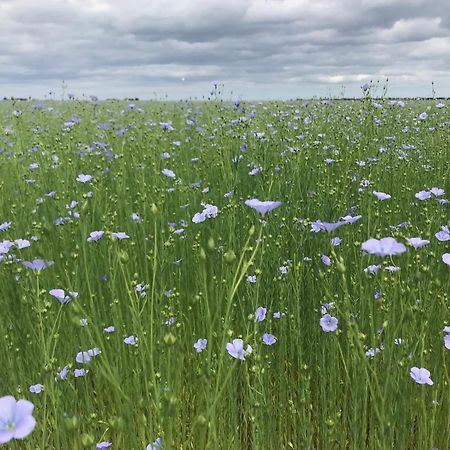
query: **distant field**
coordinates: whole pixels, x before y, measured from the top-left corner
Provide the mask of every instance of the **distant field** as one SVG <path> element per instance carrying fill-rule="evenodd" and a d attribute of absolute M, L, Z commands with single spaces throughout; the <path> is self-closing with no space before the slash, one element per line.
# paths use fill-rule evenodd
<path fill-rule="evenodd" d="M 0 393 L 33 402 L 36 427 L 22 440 L 10 440 L 17 423 L 7 413 L 6 401 L 0 404 L 0 440 L 10 449 L 190 449 L 194 450 L 369 449 L 450 449 L 450 145 L 450 103 L 445 100 L 373 100 L 368 94 L 360 101 L 220 102 L 138 102 L 52 101 L 0 102 Z"/>

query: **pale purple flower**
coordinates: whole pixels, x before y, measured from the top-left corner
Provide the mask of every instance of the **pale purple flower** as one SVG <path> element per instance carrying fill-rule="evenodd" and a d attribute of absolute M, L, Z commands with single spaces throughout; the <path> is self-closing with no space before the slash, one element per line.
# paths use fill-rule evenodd
<path fill-rule="evenodd" d="M 77 176 L 76 181 L 80 182 L 81 183 L 89 183 L 94 178 L 91 175 L 81 174 Z"/>
<path fill-rule="evenodd" d="M 281 318 L 283 314 L 282 312 L 278 311 L 279 312 L 274 312 L 273 314 L 273 318 L 275 319 L 279 319 Z"/>
<path fill-rule="evenodd" d="M 66 304 L 70 302 L 73 299 L 78 297 L 78 293 L 76 292 L 69 292 L 67 296 L 65 292 L 63 289 L 53 289 L 49 291 L 49 294 L 53 296 L 56 300 L 62 304 Z"/>
<path fill-rule="evenodd" d="M 450 253 L 444 253 L 442 256 L 442 261 L 446 264 L 450 266 Z"/>
<path fill-rule="evenodd" d="M 78 352 L 75 359 L 77 363 L 89 363 L 92 358 L 100 354 L 101 354 L 101 350 L 97 348 L 93 348 L 86 351 Z"/>
<path fill-rule="evenodd" d="M 267 309 L 263 307 L 258 307 L 255 312 L 255 320 L 256 322 L 260 322 L 264 321 L 266 317 Z"/>
<path fill-rule="evenodd" d="M 203 212 L 201 213 L 197 213 L 193 216 L 192 221 L 192 222 L 197 224 L 205 221 L 206 220 L 206 216 Z"/>
<path fill-rule="evenodd" d="M 74 369 L 74 371 L 73 373 L 75 378 L 82 377 L 86 376 L 89 371 L 83 368 L 79 369 Z"/>
<path fill-rule="evenodd" d="M 207 339 L 201 338 L 197 340 L 197 341 L 194 345 L 195 350 L 199 353 L 201 353 L 206 348 L 207 344 Z"/>
<path fill-rule="evenodd" d="M 37 384 L 35 385 L 31 385 L 29 388 L 29 392 L 32 393 L 38 394 L 41 393 L 44 386 L 41 384 Z"/>
<path fill-rule="evenodd" d="M 101 239 L 104 234 L 104 231 L 93 231 L 92 233 L 91 231 L 89 238 L 88 236 L 87 241 L 92 242 L 99 241 L 97 240 Z"/>
<path fill-rule="evenodd" d="M 158 437 L 152 444 L 148 444 L 146 448 L 146 450 L 162 450 L 163 448 L 163 442 L 161 437 Z"/>
<path fill-rule="evenodd" d="M 68 373 L 68 368 L 66 365 L 58 374 L 57 372 L 58 377 L 63 381 L 67 379 Z"/>
<path fill-rule="evenodd" d="M 269 346 L 273 345 L 277 342 L 277 338 L 273 335 L 268 333 L 264 333 L 262 337 L 262 340 L 264 344 Z"/>
<path fill-rule="evenodd" d="M 27 261 L 22 261 L 21 264 L 28 268 L 38 272 L 53 265 L 54 261 L 51 260 L 35 259 L 31 262 Z"/>
<path fill-rule="evenodd" d="M 0 445 L 8 442 L 12 439 L 23 439 L 31 433 L 35 427 L 36 421 L 32 415 L 34 405 L 30 402 L 26 400 L 17 400 L 12 396 L 5 396 L 0 398 Z"/>
<path fill-rule="evenodd" d="M 23 249 L 28 247 L 31 245 L 29 241 L 25 239 L 18 239 L 14 241 L 15 244 L 18 249 Z"/>
<path fill-rule="evenodd" d="M 109 326 L 105 328 L 102 330 L 106 333 L 111 333 L 115 332 L 115 327 L 113 326 Z"/>
<path fill-rule="evenodd" d="M 218 213 L 218 209 L 216 206 L 208 204 L 206 204 L 203 211 L 207 218 L 214 218 L 216 217 Z"/>
<path fill-rule="evenodd" d="M 124 232 L 113 232 L 112 235 L 112 237 L 118 240 L 122 240 L 127 239 L 130 237 Z"/>
<path fill-rule="evenodd" d="M 321 259 L 324 265 L 325 264 L 326 266 L 330 266 L 331 264 L 331 259 L 326 255 L 322 255 Z"/>
<path fill-rule="evenodd" d="M 441 188 L 434 187 L 430 189 L 430 191 L 435 197 L 439 197 L 445 194 L 445 190 Z"/>
<path fill-rule="evenodd" d="M 252 284 L 256 283 L 257 279 L 256 275 L 250 275 L 248 276 L 247 277 L 247 282 L 250 283 L 254 283 Z"/>
<path fill-rule="evenodd" d="M 170 121 L 166 122 L 160 122 L 160 126 L 165 130 L 171 131 L 175 130 L 172 125 L 172 122 Z"/>
<path fill-rule="evenodd" d="M 257 199 L 251 199 L 245 201 L 245 204 L 250 207 L 254 209 L 263 216 L 267 213 L 278 207 L 283 203 L 279 201 L 261 201 Z"/>
<path fill-rule="evenodd" d="M 339 246 L 341 244 L 342 240 L 342 239 L 338 237 L 335 237 L 331 239 L 331 242 L 330 240 L 332 246 Z"/>
<path fill-rule="evenodd" d="M 371 348 L 367 350 L 365 354 L 368 357 L 373 357 L 377 355 L 381 350 L 378 348 Z"/>
<path fill-rule="evenodd" d="M 96 444 L 96 449 L 98 450 L 107 449 L 111 447 L 113 443 L 104 441 L 105 442 L 100 442 Z"/>
<path fill-rule="evenodd" d="M 406 238 L 406 239 L 416 250 L 424 246 L 429 244 L 430 242 L 429 240 L 425 240 L 417 237 L 413 238 Z"/>
<path fill-rule="evenodd" d="M 420 384 L 424 384 L 433 385 L 433 382 L 430 377 L 430 373 L 427 369 L 423 368 L 412 367 L 410 371 L 410 375 L 413 380 L 417 383 Z"/>
<path fill-rule="evenodd" d="M 9 252 L 10 249 L 14 246 L 13 242 L 12 242 L 8 240 L 3 240 L 5 241 L 0 242 L 0 254 L 4 254 Z"/>
<path fill-rule="evenodd" d="M 396 272 L 400 270 L 400 267 L 392 265 L 390 265 L 385 267 L 384 266 L 384 270 L 391 272 L 391 273 Z"/>
<path fill-rule="evenodd" d="M 242 339 L 234 339 L 231 343 L 227 343 L 226 345 L 226 349 L 229 354 L 236 359 L 245 360 L 245 356 L 252 353 L 253 349 L 249 344 L 245 350 L 244 348 L 244 344 Z"/>
<path fill-rule="evenodd" d="M 9 222 L 4 222 L 1 224 L 0 225 L 0 231 L 7 231 L 10 227 L 12 223 L 11 221 Z"/>
<path fill-rule="evenodd" d="M 174 172 L 172 170 L 168 169 L 163 169 L 161 172 L 163 175 L 169 178 L 175 178 L 176 176 Z"/>
<path fill-rule="evenodd" d="M 372 238 L 366 241 L 362 245 L 362 249 L 370 254 L 375 254 L 382 257 L 394 255 L 402 253 L 406 251 L 406 247 L 404 244 L 397 242 L 395 238 L 391 237 L 387 237 L 379 240 Z"/>
<path fill-rule="evenodd" d="M 424 121 L 428 118 L 428 114 L 425 112 L 423 112 L 419 114 L 419 120 Z"/>
<path fill-rule="evenodd" d="M 341 226 L 344 225 L 349 222 L 344 221 L 340 221 L 333 223 L 323 222 L 319 220 L 317 220 L 311 224 L 311 230 L 309 231 L 316 232 L 325 231 L 329 233 L 333 232 L 334 231 Z"/>
<path fill-rule="evenodd" d="M 141 221 L 140 216 L 136 213 L 132 213 L 131 218 L 132 222 L 133 220 L 134 222 L 139 224 Z"/>
<path fill-rule="evenodd" d="M 440 231 L 435 234 L 435 236 L 438 240 L 442 242 L 450 240 L 450 231 L 448 227 L 449 226 L 442 226 Z"/>
<path fill-rule="evenodd" d="M 279 267 L 279 272 L 282 274 L 287 274 L 288 272 L 288 267 L 284 266 L 280 266 L 282 267 Z"/>
<path fill-rule="evenodd" d="M 126 337 L 123 342 L 128 345 L 133 345 L 131 346 L 137 345 L 137 337 L 136 337 L 132 335 L 127 337 Z"/>
<path fill-rule="evenodd" d="M 430 191 L 420 191 L 414 195 L 418 199 L 423 201 L 424 200 L 431 198 L 432 194 Z"/>
<path fill-rule="evenodd" d="M 349 213 L 347 216 L 341 217 L 341 221 L 342 220 L 346 223 L 354 223 L 361 219 L 362 217 L 361 213 L 356 216 L 351 216 Z"/>
<path fill-rule="evenodd" d="M 446 349 L 450 350 L 450 334 L 446 334 L 446 336 L 444 336 L 444 345 Z"/>
<path fill-rule="evenodd" d="M 391 198 L 391 195 L 388 194 L 383 192 L 373 191 L 373 194 L 378 200 L 383 201 Z"/>
<path fill-rule="evenodd" d="M 320 320 L 320 325 L 323 331 L 328 332 L 333 332 L 337 329 L 338 325 L 338 319 L 332 316 L 327 313 Z"/>
<path fill-rule="evenodd" d="M 213 205 L 207 204 L 203 206 L 205 207 L 201 213 L 197 213 L 193 216 L 192 221 L 194 223 L 199 223 L 203 222 L 208 218 L 214 218 L 217 216 L 218 212 L 218 208 Z"/>

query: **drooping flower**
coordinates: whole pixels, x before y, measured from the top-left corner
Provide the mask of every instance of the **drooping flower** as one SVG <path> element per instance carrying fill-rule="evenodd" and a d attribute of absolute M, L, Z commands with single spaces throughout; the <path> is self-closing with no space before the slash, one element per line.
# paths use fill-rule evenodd
<path fill-rule="evenodd" d="M 194 345 L 195 350 L 199 353 L 200 353 L 206 348 L 207 344 L 207 339 L 201 338 L 197 340 L 197 341 Z"/>
<path fill-rule="evenodd" d="M 404 244 L 397 242 L 395 238 L 391 237 L 387 237 L 379 240 L 372 238 L 366 241 L 362 245 L 362 249 L 370 254 L 375 254 L 382 257 L 394 255 L 402 253 L 406 251 L 406 247 Z"/>
<path fill-rule="evenodd" d="M 17 400 L 12 396 L 5 396 L 0 398 L 0 444 L 4 444 L 8 442 L 12 439 L 23 439 L 31 433 L 35 427 L 36 421 L 32 415 L 34 405 L 30 402 L 26 400 Z"/>
<path fill-rule="evenodd" d="M 250 345 L 247 345 L 247 347 L 244 351 L 244 344 L 242 339 L 234 339 L 231 343 L 227 343 L 226 345 L 226 349 L 229 354 L 236 359 L 245 360 L 245 356 L 252 353 L 253 349 Z"/>
<path fill-rule="evenodd" d="M 245 201 L 245 204 L 250 207 L 254 209 L 263 216 L 267 213 L 280 206 L 283 203 L 280 201 L 261 201 L 257 199 L 251 199 Z"/>
<path fill-rule="evenodd" d="M 430 377 L 430 371 L 424 368 L 420 368 L 414 367 L 410 369 L 410 375 L 413 380 L 417 383 L 420 384 L 424 384 L 433 385 L 433 382 Z"/>
<path fill-rule="evenodd" d="M 324 332 L 333 332 L 337 329 L 338 325 L 338 319 L 334 317 L 327 313 L 320 319 L 320 325 L 321 327 Z"/>

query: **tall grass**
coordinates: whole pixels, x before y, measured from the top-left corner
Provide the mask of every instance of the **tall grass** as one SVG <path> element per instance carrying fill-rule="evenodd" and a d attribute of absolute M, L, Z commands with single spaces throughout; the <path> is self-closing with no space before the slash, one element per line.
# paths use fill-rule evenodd
<path fill-rule="evenodd" d="M 35 406 L 36 429 L 25 440 L 9 442 L 10 448 L 75 449 L 94 448 L 96 442 L 109 441 L 114 449 L 143 449 L 160 436 L 166 449 L 450 449 L 449 351 L 444 347 L 444 325 L 450 325 L 450 269 L 442 260 L 450 241 L 438 241 L 434 234 L 449 222 L 449 204 L 443 201 L 450 190 L 448 106 L 437 108 L 437 101 L 407 101 L 404 108 L 379 99 L 380 110 L 368 96 L 361 101 L 232 103 L 213 101 L 203 103 L 111 102 L 0 103 L 0 223 L 12 221 L 10 228 L 0 232 L 0 240 L 29 239 L 29 248 L 12 247 L 0 263 L 0 335 L 4 337 L 0 354 L 0 394 L 29 399 Z M 364 240 L 389 236 L 406 243 L 405 238 L 418 237 L 432 241 L 423 248 L 384 258 L 361 251 Z M 310 231 L 313 221 L 335 222 L 349 213 L 363 217 L 330 233 Z M 250 198 L 282 201 L 283 205 L 263 217 L 243 203 Z M 242 361 L 227 353 L 225 345 L 238 337 L 254 349 Z M 430 370 L 433 386 L 416 384 L 409 374 L 413 366 Z M 195 224 L 192 219 L 206 204 L 218 206 L 218 216 Z M 338 330 L 324 333 L 319 322 L 325 310 L 338 319 Z M 20 263 L 38 258 L 55 261 L 53 266 L 37 272 Z M 57 288 L 80 294 L 67 303 L 60 303 L 48 291 Z M 447 194 L 421 201 L 414 194 L 435 187 L 443 188 Z M 81 365 L 74 360 L 78 352 L 98 348 L 102 353 Z M 255 321 L 255 310 L 262 305 L 268 312 L 263 322 Z M 208 339 L 206 349 L 197 353 L 193 344 L 200 338 Z M 371 191 L 388 192 L 393 198 L 379 202 Z M 270 333 L 278 339 L 274 345 L 264 345 L 262 334 Z M 106 232 L 99 241 L 87 241 L 92 231 Z M 83 184 L 75 179 L 81 174 L 93 175 L 92 181 Z M 376 264 L 383 265 L 373 276 L 363 269 Z M 124 231 L 130 239 L 116 240 L 111 233 Z M 30 385 L 43 384 L 40 394 L 29 393 Z M 74 377 L 74 369 L 88 369 L 86 376 Z M 162 175 L 163 168 L 175 172 L 173 179 Z M 343 240 L 338 247 L 329 242 L 336 235 Z M 123 343 L 128 336 L 137 338 L 134 346 Z M 69 372 L 65 381 L 58 374 L 65 366 Z M 323 254 L 331 258 L 329 267 L 322 260 Z M 391 273 L 385 266 L 396 266 L 401 269 Z M 112 324 L 116 331 L 108 333 L 103 330 Z M 418 118 L 426 110 L 426 121 Z M 256 274 L 255 284 L 247 279 Z"/>

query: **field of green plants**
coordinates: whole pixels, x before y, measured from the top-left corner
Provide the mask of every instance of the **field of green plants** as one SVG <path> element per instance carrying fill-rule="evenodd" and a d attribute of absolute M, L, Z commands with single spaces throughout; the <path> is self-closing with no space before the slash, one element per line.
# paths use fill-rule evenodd
<path fill-rule="evenodd" d="M 0 102 L 0 444 L 9 449 L 232 450 L 450 449 L 450 381 L 450 104 L 444 100 L 375 100 L 368 91 L 359 101 L 327 100 L 264 102 L 227 101 L 140 102 L 83 100 Z"/>

